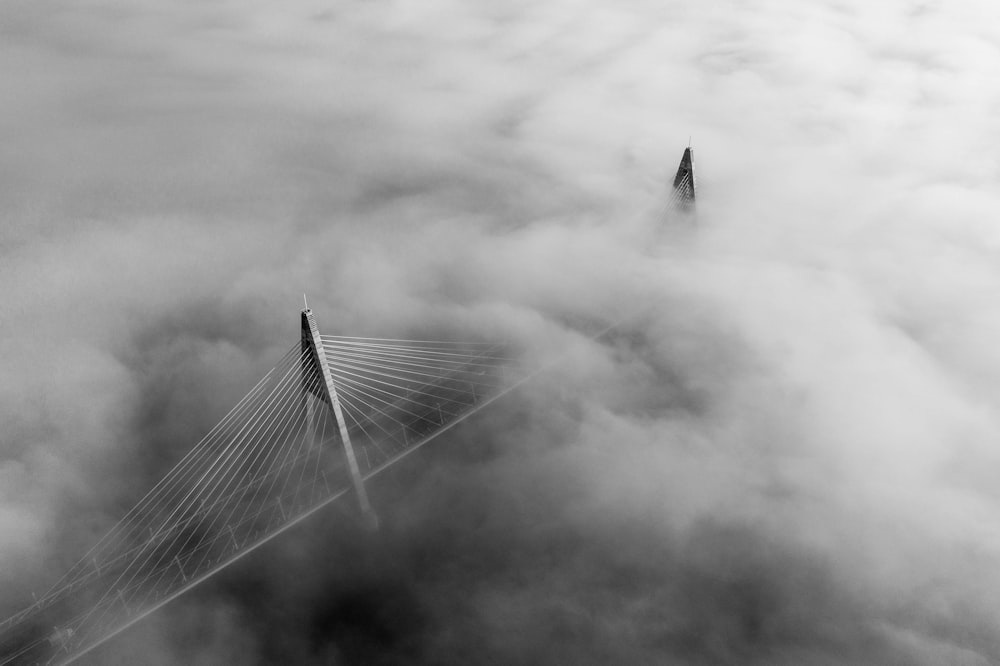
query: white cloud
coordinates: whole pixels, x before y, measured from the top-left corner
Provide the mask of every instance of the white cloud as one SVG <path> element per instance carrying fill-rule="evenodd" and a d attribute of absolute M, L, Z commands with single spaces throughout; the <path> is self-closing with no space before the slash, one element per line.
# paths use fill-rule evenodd
<path fill-rule="evenodd" d="M 545 655 L 544 641 L 583 641 L 567 627 L 590 626 L 606 657 L 737 660 L 742 663 L 922 663 L 999 658 L 993 597 L 1000 552 L 996 519 L 1000 380 L 996 163 L 1000 18 L 990 3 L 629 2 L 471 3 L 162 3 L 21 3 L 1 9 L 0 74 L 14 93 L 0 100 L 0 349 L 4 372 L 0 385 L 0 471 L 4 561 L 18 563 L 64 542 L 79 545 L 114 516 L 101 515 L 159 469 L 96 490 L 87 482 L 103 469 L 129 470 L 149 443 L 179 451 L 296 333 L 295 309 L 304 290 L 324 326 L 342 332 L 400 327 L 429 318 L 536 342 L 527 353 L 542 357 L 568 337 L 559 322 L 653 308 L 611 347 L 593 348 L 534 388 L 523 425 L 483 433 L 516 451 L 474 471 L 499 487 L 541 494 L 518 523 L 488 498 L 483 503 L 529 552 L 556 603 L 537 615 L 531 586 L 504 578 L 508 561 L 472 584 L 470 621 L 494 643 L 535 620 L 542 636 L 521 644 L 525 653 Z M 698 234 L 649 237 L 650 215 L 689 135 L 693 137 L 702 188 Z M 577 567 L 563 571 L 543 556 L 551 537 L 528 538 L 548 522 L 580 539 Z M 98 519 L 49 542 L 70 498 L 91 496 Z M 598 584 L 596 600 L 583 592 L 587 578 L 616 565 L 625 580 Z M 428 599 L 458 589 L 421 580 Z M 490 529 L 458 555 L 495 544 Z M 190 406 L 200 391 L 213 397 L 200 412 Z M 604 544 L 620 532 L 621 553 Z M 522 487 L 526 462 L 536 483 Z"/>

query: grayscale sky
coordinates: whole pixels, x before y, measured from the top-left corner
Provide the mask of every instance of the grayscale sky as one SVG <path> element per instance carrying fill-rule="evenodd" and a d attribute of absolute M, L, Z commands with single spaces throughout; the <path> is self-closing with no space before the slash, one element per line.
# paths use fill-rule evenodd
<path fill-rule="evenodd" d="M 75 560 L 296 341 L 303 292 L 327 334 L 392 335 L 428 325 L 489 332 L 517 341 L 537 363 L 570 346 L 575 355 L 418 462 L 418 470 L 372 489 L 385 525 L 379 538 L 366 537 L 335 511 L 154 615 L 91 656 L 88 663 L 205 664 L 986 664 L 1000 662 L 1000 378 L 1000 5 L 990 1 L 566 0 L 531 2 L 240 0 L 5 0 L 0 9 L 0 615 L 13 613 Z M 701 200 L 696 231 L 657 217 L 688 139 L 695 148 Z M 612 344 L 584 343 L 567 322 L 615 320 L 633 314 Z"/>

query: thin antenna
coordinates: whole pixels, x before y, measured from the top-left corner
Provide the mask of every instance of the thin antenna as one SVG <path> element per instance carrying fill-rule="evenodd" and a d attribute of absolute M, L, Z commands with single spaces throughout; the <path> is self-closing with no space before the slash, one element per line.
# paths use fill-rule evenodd
<path fill-rule="evenodd" d="M 305 309 L 309 309 L 307 300 L 305 294 L 303 294 L 303 298 L 305 307 Z"/>
<path fill-rule="evenodd" d="M 689 137 L 688 148 L 692 147 L 691 146 L 692 138 L 690 134 Z"/>

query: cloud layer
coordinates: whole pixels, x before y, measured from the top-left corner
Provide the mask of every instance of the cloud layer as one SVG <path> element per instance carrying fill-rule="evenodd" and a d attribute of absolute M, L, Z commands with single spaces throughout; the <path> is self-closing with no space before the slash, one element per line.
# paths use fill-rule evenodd
<path fill-rule="evenodd" d="M 327 333 L 381 335 L 432 328 L 503 335 L 535 362 L 571 350 L 551 371 L 372 488 L 385 528 L 374 538 L 334 511 L 158 613 L 95 653 L 92 663 L 534 663 L 986 664 L 1000 660 L 996 591 L 1000 588 L 1000 421 L 998 174 L 1000 11 L 986 2 L 922 3 L 658 2 L 434 3 L 92 2 L 8 2 L 0 12 L 0 74 L 12 93 L 0 100 L 0 360 L 0 610 L 12 612 L 84 550 L 295 341 L 303 291 Z M 694 233 L 662 223 L 655 213 L 688 136 L 693 137 L 700 178 L 699 226 Z M 595 343 L 579 331 L 623 318 L 616 334 Z"/>

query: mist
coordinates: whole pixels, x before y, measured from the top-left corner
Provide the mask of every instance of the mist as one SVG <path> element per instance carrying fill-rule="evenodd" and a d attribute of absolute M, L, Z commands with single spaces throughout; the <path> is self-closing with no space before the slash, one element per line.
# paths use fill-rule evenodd
<path fill-rule="evenodd" d="M 6 2 L 0 16 L 0 247 L 0 616 L 15 613 L 70 566 L 247 391 L 296 339 L 303 293 L 326 334 L 402 337 L 430 330 L 507 340 L 541 375 L 371 484 L 382 531 L 365 533 L 348 503 L 317 516 L 81 659 L 90 664 L 607 664 L 986 664 L 1000 661 L 1000 492 L 1000 347 L 1000 206 L 997 159 L 1000 10 L 986 2 L 680 2 L 420 3 L 61 1 Z M 696 224 L 661 213 L 681 149 L 694 145 L 700 200 Z"/>

